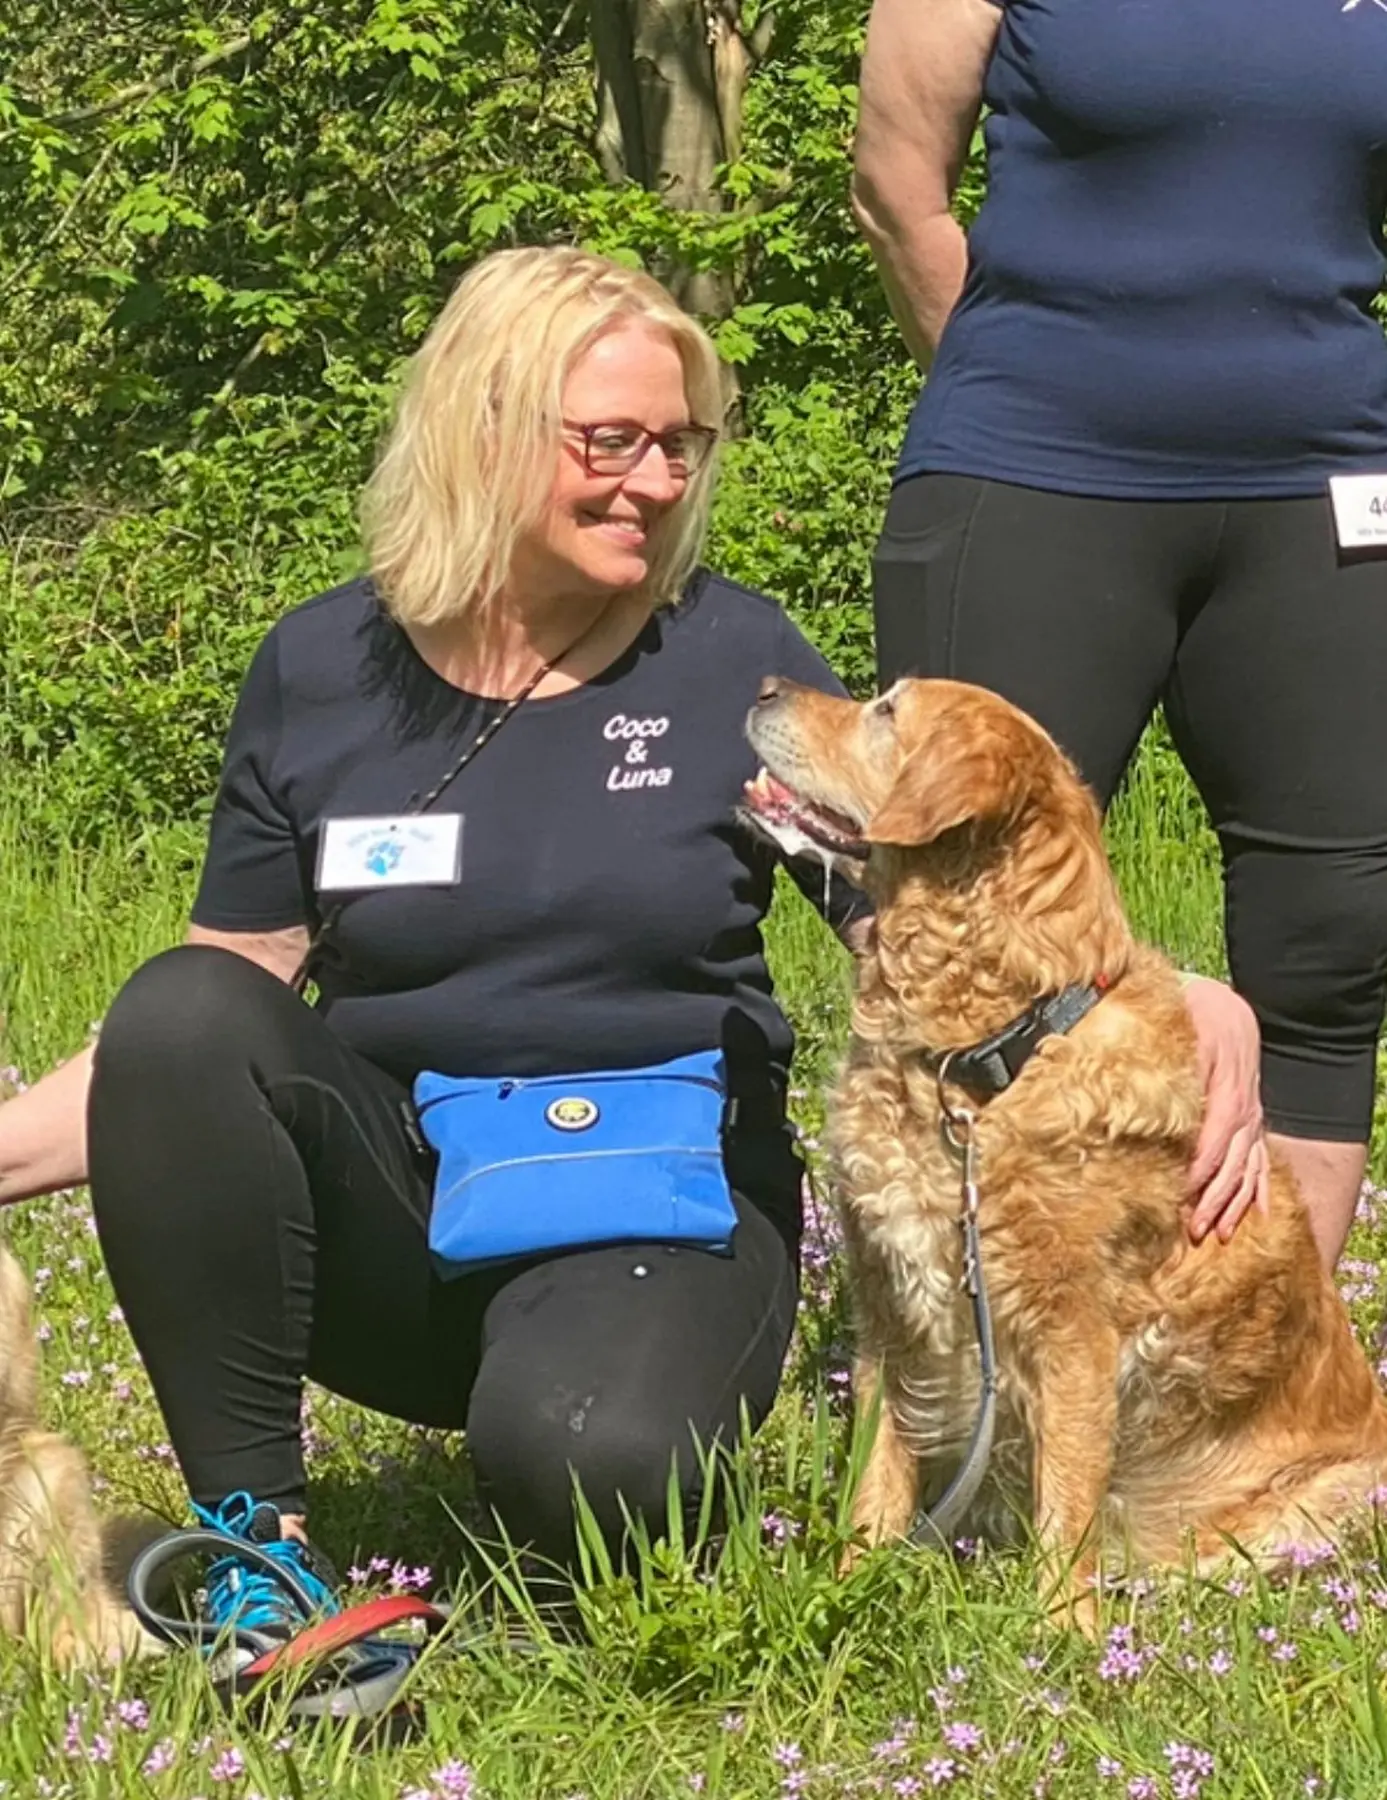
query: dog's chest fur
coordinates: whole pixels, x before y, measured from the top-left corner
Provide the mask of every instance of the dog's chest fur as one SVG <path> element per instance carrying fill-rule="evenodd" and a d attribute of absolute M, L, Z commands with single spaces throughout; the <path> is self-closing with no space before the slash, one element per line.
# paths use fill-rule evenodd
<path fill-rule="evenodd" d="M 1035 1348 L 1056 1292 L 1077 1282 L 1096 1306 L 1104 1305 L 1112 1258 L 1134 1256 L 1149 1269 L 1121 1283 L 1133 1308 L 1132 1330 L 1151 1296 L 1148 1271 L 1164 1261 L 1177 1230 L 1174 1206 L 1159 1197 L 1166 1180 L 1152 1183 L 1149 1236 L 1132 1226 L 1133 1249 L 1122 1232 L 1095 1229 L 1095 1218 L 1111 1218 L 1104 1167 L 1112 1164 L 1111 1131 L 1135 1128 L 1147 1147 L 1123 1151 L 1178 1168 L 1178 1153 L 1167 1149 L 1197 1115 L 1197 1099 L 1170 1081 L 1150 1120 L 1130 1095 L 1097 1120 L 1089 1103 L 1088 1055 L 1066 1041 L 1042 1053 L 1015 1094 L 979 1109 L 978 1168 L 983 1253 L 997 1342 L 998 1424 L 991 1473 L 973 1528 L 1004 1536 L 1029 1506 Z M 979 1404 L 979 1361 L 971 1303 L 962 1286 L 962 1168 L 941 1137 L 935 1079 L 919 1061 L 858 1039 L 853 1043 L 830 1114 L 861 1348 L 887 1375 L 886 1397 L 901 1436 L 925 1467 L 927 1499 L 948 1481 L 971 1431 Z"/>

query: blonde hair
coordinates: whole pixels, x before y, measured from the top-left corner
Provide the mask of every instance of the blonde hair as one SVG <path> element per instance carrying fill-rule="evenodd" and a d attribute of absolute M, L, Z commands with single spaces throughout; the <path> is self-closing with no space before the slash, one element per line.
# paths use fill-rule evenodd
<path fill-rule="evenodd" d="M 544 515 L 559 451 L 562 391 L 572 366 L 596 337 L 621 322 L 636 321 L 667 336 L 680 356 L 692 418 L 717 425 L 723 414 L 718 356 L 707 334 L 652 277 L 570 247 L 503 250 L 483 259 L 460 281 L 412 362 L 390 431 L 363 497 L 363 528 L 375 584 L 392 614 L 405 623 L 433 624 L 484 608 L 500 594 L 518 541 Z M 655 606 L 676 598 L 698 558 L 710 506 L 716 457 L 710 454 L 653 533 L 651 563 L 642 591 Z"/>

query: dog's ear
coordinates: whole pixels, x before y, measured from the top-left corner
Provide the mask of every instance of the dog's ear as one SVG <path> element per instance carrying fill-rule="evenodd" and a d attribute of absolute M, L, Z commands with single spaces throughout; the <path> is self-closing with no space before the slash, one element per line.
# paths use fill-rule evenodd
<path fill-rule="evenodd" d="M 947 830 L 972 821 L 1003 821 L 1018 816 L 1033 788 L 1042 748 L 1020 719 L 1006 713 L 961 711 L 941 718 L 925 743 L 908 755 L 888 796 L 862 834 L 868 843 L 912 847 L 930 843 Z"/>

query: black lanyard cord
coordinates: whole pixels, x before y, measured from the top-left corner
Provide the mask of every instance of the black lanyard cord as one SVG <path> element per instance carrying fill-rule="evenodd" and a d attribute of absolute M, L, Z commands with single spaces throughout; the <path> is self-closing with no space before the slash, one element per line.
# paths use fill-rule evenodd
<path fill-rule="evenodd" d="M 606 607 L 570 644 L 552 658 L 539 665 L 516 694 L 506 701 L 499 713 L 489 720 L 430 790 L 421 798 L 414 797 L 404 810 L 404 816 L 417 816 L 428 811 L 469 764 L 532 695 L 541 682 L 584 642 L 606 615 Z M 336 903 L 320 922 L 290 980 L 292 989 L 302 996 L 310 978 L 313 963 L 329 943 L 349 901 L 343 900 Z"/>

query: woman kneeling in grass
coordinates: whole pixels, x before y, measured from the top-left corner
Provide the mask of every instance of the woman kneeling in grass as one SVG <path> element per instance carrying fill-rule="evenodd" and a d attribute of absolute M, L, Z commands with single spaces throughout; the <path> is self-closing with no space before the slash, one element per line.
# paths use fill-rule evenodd
<path fill-rule="evenodd" d="M 366 500 L 372 574 L 302 605 L 273 627 L 252 663 L 233 718 L 189 942 L 142 967 L 115 1001 L 97 1045 L 0 1110 L 0 1201 L 90 1180 L 102 1247 L 199 1517 L 277 1552 L 321 1610 L 334 1607 L 333 1576 L 309 1545 L 299 1413 L 304 1376 L 371 1407 L 431 1426 L 465 1428 L 480 1493 L 512 1541 L 561 1564 L 572 1559 L 575 1477 L 614 1551 L 628 1516 L 663 1520 L 671 1465 L 693 1500 L 705 1446 L 768 1413 L 795 1318 L 801 1170 L 784 1112 L 793 1035 L 772 994 L 759 929 L 772 896 L 773 852 L 736 823 L 735 806 L 755 765 L 741 725 L 767 672 L 840 691 L 829 668 L 774 603 L 695 567 L 708 511 L 718 435 L 719 373 L 712 343 L 652 279 L 572 250 L 504 251 L 466 276 L 420 350 Z M 671 1229 L 651 1176 L 648 1231 L 631 1230 L 651 1165 L 630 1156 L 619 1225 L 527 1238 L 525 1212 L 499 1220 L 505 1255 L 445 1262 L 429 1245 L 435 1164 L 412 1099 L 420 1075 L 492 1077 L 496 1096 L 533 1077 L 638 1068 L 715 1051 L 730 1107 L 706 1147 L 725 1182 L 729 1244 Z M 1240 1004 L 1214 983 L 1194 1003 L 1212 1072 L 1207 1160 L 1233 1199 L 1256 1125 L 1255 1038 Z M 297 1602 L 227 1557 L 209 1588 L 209 1622 L 288 1634 L 303 1621 Z M 867 928 L 863 901 L 816 868 L 792 870 L 843 937 Z M 572 1146 L 600 1109 L 581 1093 L 550 1109 L 553 1129 Z M 305 965 L 318 992 L 310 1007 L 296 989 Z"/>

